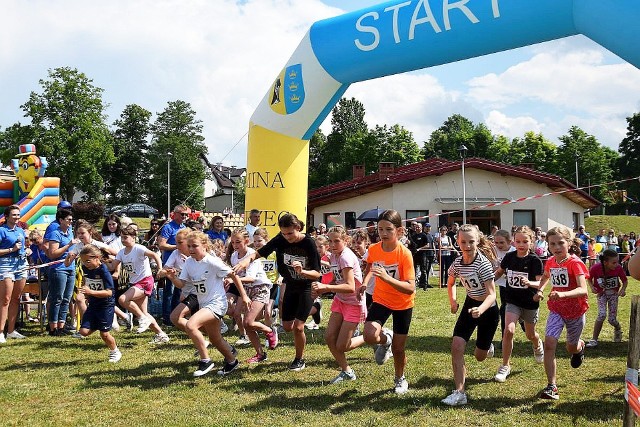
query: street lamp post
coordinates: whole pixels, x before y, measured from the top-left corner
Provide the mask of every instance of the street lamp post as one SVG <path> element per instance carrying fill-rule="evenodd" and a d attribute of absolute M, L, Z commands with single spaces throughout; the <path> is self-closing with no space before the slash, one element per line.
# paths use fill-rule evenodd
<path fill-rule="evenodd" d="M 170 166 L 171 158 L 173 154 L 171 152 L 167 152 L 167 156 L 168 160 L 167 165 L 167 213 L 167 219 L 171 218 L 170 217 L 171 210 L 170 197 L 171 192 L 170 181 Z"/>
<path fill-rule="evenodd" d="M 462 181 L 463 203 L 463 224 L 467 224 L 466 215 L 466 193 L 465 170 L 465 159 L 468 149 L 463 143 L 458 149 L 460 156 L 462 160 L 461 168 L 462 174 Z"/>
<path fill-rule="evenodd" d="M 577 151 L 575 153 L 575 170 L 576 184 L 576 188 L 579 188 L 579 182 L 578 167 L 579 155 Z"/>

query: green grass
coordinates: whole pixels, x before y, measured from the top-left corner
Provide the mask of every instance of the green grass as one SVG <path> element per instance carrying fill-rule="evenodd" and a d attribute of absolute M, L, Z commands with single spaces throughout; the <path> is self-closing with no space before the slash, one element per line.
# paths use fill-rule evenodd
<path fill-rule="evenodd" d="M 612 228 L 616 231 L 616 235 L 620 233 L 624 234 L 633 231 L 637 234 L 640 233 L 640 217 L 635 216 L 617 215 L 593 215 L 585 219 L 585 230 L 593 237 L 595 237 L 600 229 L 604 229 L 608 230 Z"/>
<path fill-rule="evenodd" d="M 257 366 L 242 365 L 232 375 L 222 378 L 213 373 L 198 379 L 191 377 L 196 365 L 191 342 L 176 329 L 169 330 L 171 342 L 158 348 L 148 344 L 151 334 L 114 333 L 123 354 L 121 362 L 115 365 L 107 362 L 107 351 L 97 334 L 83 340 L 38 336 L 36 326 L 30 325 L 23 331 L 29 338 L 23 341 L 13 340 L 0 348 L 0 403 L 3 425 L 76 425 L 135 426 L 139 425 L 292 426 L 341 425 L 358 426 L 419 425 L 442 426 L 565 426 L 569 425 L 612 426 L 621 424 L 630 304 L 630 296 L 620 299 L 619 318 L 625 334 L 623 343 L 613 343 L 613 328 L 606 324 L 600 337 L 602 343 L 595 349 L 589 349 L 583 366 L 577 370 L 571 369 L 563 340 L 558 348 L 558 382 L 561 400 L 552 402 L 540 400 L 535 396 L 547 384 L 543 366 L 534 362 L 530 345 L 521 331 L 517 331 L 511 375 L 503 385 L 494 382 L 493 377 L 502 359 L 498 357 L 479 363 L 472 356 L 473 340 L 467 347 L 467 389 L 470 400 L 465 408 L 448 408 L 439 403 L 453 388 L 449 346 L 455 318 L 449 311 L 445 288 L 418 292 L 408 344 L 407 375 L 411 391 L 400 398 L 392 393 L 393 364 L 375 365 L 370 348 L 358 348 L 348 355 L 358 377 L 357 381 L 330 386 L 326 384 L 338 373 L 332 358 L 323 342 L 322 331 L 307 332 L 307 369 L 297 373 L 286 370 L 294 354 L 290 334 L 284 335 L 281 346 L 269 354 L 269 361 Z M 595 300 L 592 296 L 584 338 L 590 338 L 596 310 Z M 630 281 L 629 295 L 640 293 L 640 282 Z M 251 357 L 254 351 L 247 348 L 239 350 L 241 361 Z M 548 311 L 544 306 L 538 331 L 543 331 Z M 219 367 L 220 355 L 212 351 L 212 356 Z M 465 293 L 460 288 L 459 301 Z M 323 312 L 328 315 L 328 303 Z"/>

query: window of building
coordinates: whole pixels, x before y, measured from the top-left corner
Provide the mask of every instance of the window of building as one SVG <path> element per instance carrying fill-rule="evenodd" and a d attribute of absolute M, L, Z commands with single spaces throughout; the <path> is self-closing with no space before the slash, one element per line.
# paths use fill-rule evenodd
<path fill-rule="evenodd" d="M 354 212 L 345 212 L 345 224 L 347 229 L 354 229 L 357 227 L 356 218 L 356 213 Z"/>
<path fill-rule="evenodd" d="M 535 228 L 535 210 L 513 210 L 513 225 L 518 226 L 522 226 L 526 225 L 533 229 Z"/>

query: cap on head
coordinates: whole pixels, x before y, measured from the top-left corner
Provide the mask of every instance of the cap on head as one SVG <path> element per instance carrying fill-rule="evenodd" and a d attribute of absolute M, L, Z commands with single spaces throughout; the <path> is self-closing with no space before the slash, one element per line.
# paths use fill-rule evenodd
<path fill-rule="evenodd" d="M 69 202 L 65 200 L 63 200 L 59 202 L 57 206 L 57 209 L 70 209 L 72 208 L 72 204 Z"/>

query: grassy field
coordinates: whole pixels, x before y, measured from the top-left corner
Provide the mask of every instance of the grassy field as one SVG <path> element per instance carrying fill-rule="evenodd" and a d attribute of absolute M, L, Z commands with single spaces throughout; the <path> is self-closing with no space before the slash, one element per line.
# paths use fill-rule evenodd
<path fill-rule="evenodd" d="M 375 365 L 370 347 L 357 349 L 348 355 L 358 377 L 358 381 L 333 385 L 326 384 L 338 373 L 332 358 L 323 341 L 322 330 L 308 332 L 307 369 L 297 373 L 286 370 L 293 356 L 291 335 L 283 335 L 282 345 L 269 353 L 269 361 L 257 366 L 244 363 L 229 377 L 219 377 L 213 373 L 198 379 L 191 376 L 196 366 L 192 344 L 181 332 L 170 328 L 171 343 L 155 347 L 148 343 L 152 334 L 114 333 L 124 356 L 119 364 L 107 363 L 107 351 L 96 334 L 85 340 L 39 336 L 36 327 L 31 325 L 22 330 L 29 338 L 23 341 L 12 340 L 0 348 L 0 403 L 3 425 L 88 425 L 101 426 L 174 425 L 251 426 L 255 425 L 300 426 L 337 425 L 364 426 L 411 425 L 451 426 L 563 426 L 574 425 L 607 426 L 620 425 L 623 411 L 623 379 L 626 366 L 630 297 L 621 298 L 619 316 L 625 335 L 622 343 L 613 343 L 613 328 L 606 323 L 597 349 L 589 349 L 583 367 L 573 370 L 563 346 L 559 346 L 558 371 L 559 401 L 538 400 L 537 395 L 546 384 L 543 366 L 534 362 L 530 345 L 521 331 L 517 331 L 511 375 L 503 385 L 492 381 L 501 360 L 498 356 L 479 364 L 472 357 L 472 340 L 467 349 L 467 386 L 470 402 L 463 408 L 448 408 L 439 403 L 453 388 L 449 349 L 455 317 L 449 311 L 445 288 L 418 292 L 408 345 L 408 379 L 411 392 L 399 397 L 393 393 L 393 366 L 391 361 L 382 366 Z M 584 338 L 590 338 L 596 307 L 592 297 Z M 631 281 L 629 295 L 640 293 L 640 282 Z M 240 349 L 241 361 L 253 356 L 251 348 Z M 542 332 L 547 315 L 546 306 L 542 311 Z M 212 352 L 217 367 L 222 357 Z"/>
<path fill-rule="evenodd" d="M 613 228 L 617 234 L 620 233 L 628 233 L 633 231 L 637 234 L 640 233 L 640 217 L 635 216 L 617 215 L 593 215 L 585 219 L 585 227 L 587 232 L 593 237 L 597 235 L 599 230 L 603 228 L 607 230 Z"/>

